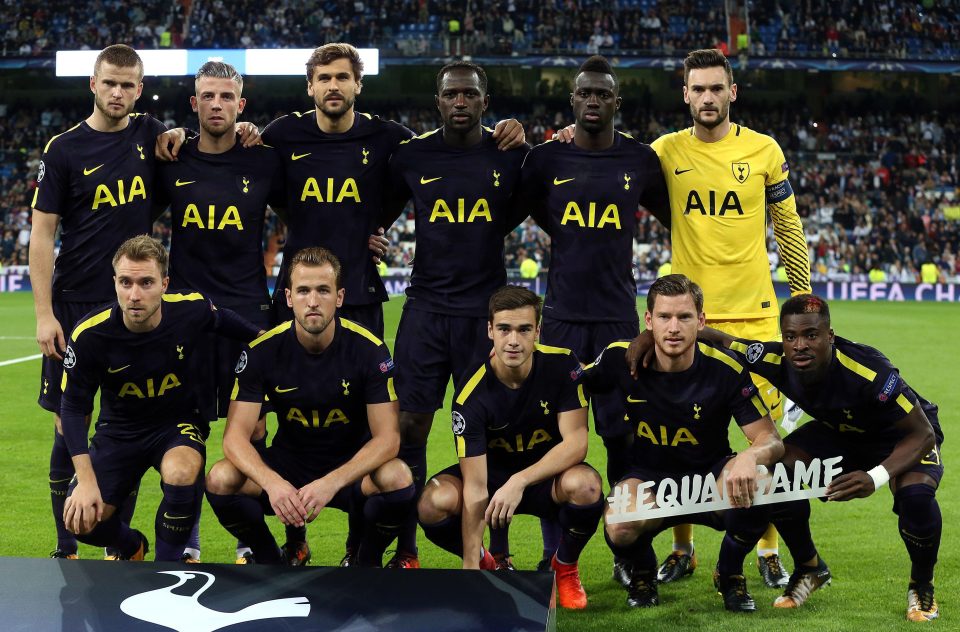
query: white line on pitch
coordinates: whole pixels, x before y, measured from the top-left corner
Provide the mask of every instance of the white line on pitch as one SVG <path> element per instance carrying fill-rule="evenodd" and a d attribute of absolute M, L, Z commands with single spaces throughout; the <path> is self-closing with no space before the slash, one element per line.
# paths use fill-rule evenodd
<path fill-rule="evenodd" d="M 28 336 L 0 336 L 0 340 L 34 340 L 36 337 Z"/>
<path fill-rule="evenodd" d="M 0 361 L 0 367 L 20 363 L 35 360 L 43 357 L 42 354 L 33 355 L 4 361 Z"/>

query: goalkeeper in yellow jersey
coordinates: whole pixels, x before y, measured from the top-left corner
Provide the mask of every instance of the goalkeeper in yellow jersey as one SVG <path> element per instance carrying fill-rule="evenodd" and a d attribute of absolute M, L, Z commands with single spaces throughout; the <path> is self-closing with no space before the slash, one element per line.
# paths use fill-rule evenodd
<path fill-rule="evenodd" d="M 658 155 L 668 187 L 671 209 L 672 271 L 689 277 L 704 289 L 707 325 L 737 337 L 753 339 L 779 339 L 778 305 L 771 277 L 766 247 L 768 212 L 792 295 L 811 292 L 808 250 L 789 179 L 789 166 L 778 143 L 772 137 L 730 122 L 730 105 L 738 96 L 729 61 L 719 50 L 693 50 L 684 61 L 684 101 L 689 105 L 694 126 L 662 136 L 651 144 Z M 690 524 L 674 529 L 674 550 L 657 572 L 661 584 L 691 574 L 696 565 Z M 771 527 L 758 546 L 758 566 L 767 586 L 782 587 L 790 579 L 779 559 L 777 532 Z M 788 423 L 780 393 L 767 380 L 752 375 L 775 421 Z"/>

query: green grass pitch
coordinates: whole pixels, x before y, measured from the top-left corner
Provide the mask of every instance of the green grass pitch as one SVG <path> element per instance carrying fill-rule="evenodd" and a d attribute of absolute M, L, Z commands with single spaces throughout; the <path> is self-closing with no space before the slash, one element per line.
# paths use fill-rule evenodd
<path fill-rule="evenodd" d="M 631 611 L 624 603 L 625 592 L 610 580 L 611 555 L 598 531 L 581 558 L 581 575 L 591 603 L 585 612 L 559 612 L 557 625 L 564 630 L 660 630 L 695 629 L 776 631 L 793 628 L 811 630 L 894 630 L 910 628 L 904 617 L 909 563 L 897 530 L 889 491 L 884 490 L 870 498 L 843 504 L 814 503 L 812 525 L 817 545 L 834 572 L 834 583 L 797 611 L 774 611 L 771 605 L 778 592 L 762 587 L 755 569 L 748 569 L 747 578 L 760 610 L 752 615 L 726 614 L 710 582 L 721 534 L 697 526 L 695 535 L 700 567 L 689 580 L 661 587 L 661 607 L 644 611 Z M 960 459 L 956 430 L 960 421 L 960 390 L 957 385 L 960 344 L 957 334 L 960 312 L 956 305 L 919 303 L 857 303 L 836 301 L 833 306 L 834 326 L 839 335 L 879 347 L 900 369 L 908 382 L 941 408 L 941 422 L 947 437 L 943 455 L 948 471 L 938 495 L 945 525 L 937 574 L 937 593 L 942 615 L 934 625 L 946 629 L 960 629 L 960 558 L 953 527 L 960 518 L 960 495 L 949 471 Z M 0 366 L 0 434 L 0 556 L 45 557 L 55 543 L 46 478 L 52 429 L 52 417 L 36 405 L 39 359 Z M 0 294 L 0 362 L 38 354 L 30 293 Z M 340 511 L 325 511 L 309 529 L 315 564 L 336 565 L 341 558 L 346 523 Z M 540 555 L 539 525 L 523 515 L 514 524 L 511 534 L 513 555 L 518 568 L 532 569 Z M 217 523 L 212 511 L 205 506 L 202 521 L 203 561 L 231 563 L 235 542 Z M 438 413 L 430 441 L 429 468 L 433 473 L 456 460 L 449 430 L 449 392 L 446 409 Z M 158 476 L 152 471 L 143 481 L 134 525 L 153 538 L 153 521 L 159 493 Z M 434 547 L 420 534 L 421 564 L 430 567 L 458 567 L 458 560 Z M 391 348 L 403 301 L 395 297 L 386 307 L 386 328 Z M 221 457 L 222 425 L 216 425 L 208 445 L 209 464 Z M 588 460 L 602 472 L 605 455 L 598 437 L 592 436 Z M 669 550 L 670 533 L 659 536 L 656 547 L 660 558 Z M 102 552 L 82 545 L 81 557 L 96 559 Z"/>

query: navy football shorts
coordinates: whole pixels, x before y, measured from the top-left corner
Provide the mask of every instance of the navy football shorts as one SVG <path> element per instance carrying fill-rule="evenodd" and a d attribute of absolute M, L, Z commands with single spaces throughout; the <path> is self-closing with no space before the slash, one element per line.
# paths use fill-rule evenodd
<path fill-rule="evenodd" d="M 43 357 L 42 362 L 42 367 L 38 402 L 41 407 L 55 414 L 59 414 L 62 394 L 61 387 L 63 372 L 63 362 L 54 358 Z M 81 318 L 100 307 L 107 309 L 113 302 L 76 302 L 54 301 L 52 305 L 54 315 L 63 329 L 65 341 L 69 341 L 73 329 Z M 61 355 L 66 350 L 60 349 Z"/>
<path fill-rule="evenodd" d="M 449 380 L 452 374 L 455 388 L 470 377 L 467 373 L 476 369 L 485 361 L 493 347 L 487 333 L 487 317 L 454 316 L 407 308 L 403 310 L 398 330 L 394 356 L 398 370 L 397 391 L 401 410 L 416 413 L 433 413 L 442 407 Z"/>
<path fill-rule="evenodd" d="M 131 437 L 119 438 L 98 431 L 91 440 L 89 453 L 102 498 L 108 504 L 119 506 L 128 495 L 138 488 L 141 479 L 148 469 L 152 467 L 159 471 L 163 457 L 169 450 L 181 446 L 187 446 L 199 452 L 204 459 L 206 455 L 205 442 L 210 428 L 204 423 L 186 421 L 178 423 L 167 423 L 151 431 Z M 70 486 L 70 494 L 76 485 L 75 477 Z M 199 474 L 204 474 L 202 465 Z"/>
<path fill-rule="evenodd" d="M 557 320 L 544 316 L 541 323 L 540 340 L 542 344 L 571 349 L 582 363 L 587 364 L 594 361 L 610 343 L 619 340 L 632 340 L 639 332 L 639 321 L 625 322 L 600 322 L 588 323 Z M 622 395 L 617 392 L 592 396 L 591 406 L 593 410 L 594 426 L 598 435 L 605 437 L 613 437 L 632 433 L 632 428 L 624 419 L 626 413 Z"/>

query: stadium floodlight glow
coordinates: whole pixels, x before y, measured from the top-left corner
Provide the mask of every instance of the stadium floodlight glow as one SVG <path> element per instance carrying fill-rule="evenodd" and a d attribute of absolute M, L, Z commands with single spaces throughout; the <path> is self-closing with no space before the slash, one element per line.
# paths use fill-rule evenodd
<path fill-rule="evenodd" d="M 145 76 L 192 76 L 207 61 L 225 61 L 233 65 L 241 74 L 251 76 L 304 76 L 306 62 L 314 49 L 146 49 L 137 51 L 143 60 Z M 56 51 L 56 75 L 63 77 L 90 77 L 99 50 Z M 379 50 L 375 48 L 358 49 L 364 65 L 364 76 L 379 75 Z"/>

